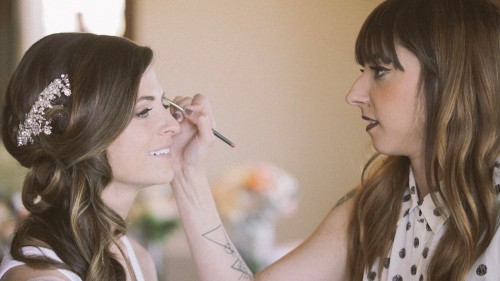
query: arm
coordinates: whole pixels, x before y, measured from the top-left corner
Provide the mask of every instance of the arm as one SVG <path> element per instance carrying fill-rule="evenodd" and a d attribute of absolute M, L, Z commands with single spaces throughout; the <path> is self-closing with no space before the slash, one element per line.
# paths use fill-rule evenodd
<path fill-rule="evenodd" d="M 175 102 L 193 111 L 193 113 L 185 116 L 181 123 L 181 133 L 175 137 L 173 147 L 175 167 L 175 175 L 171 185 L 173 193 L 176 199 L 180 215 L 194 262 L 201 280 L 252 280 L 253 276 L 235 248 L 225 231 L 217 211 L 205 173 L 205 164 L 207 156 L 214 139 L 211 126 L 213 122 L 210 107 L 204 96 L 196 95 L 193 100 L 176 98 Z"/>
<path fill-rule="evenodd" d="M 211 195 L 209 186 L 206 180 L 201 180 L 190 184 L 186 182 L 184 186 L 191 190 L 196 190 L 191 194 L 187 195 L 173 188 L 179 208 L 180 215 L 194 262 L 201 280 L 253 280 L 252 274 L 232 243 L 224 228 L 217 212 L 216 207 Z M 171 185 L 175 186 L 180 183 L 174 183 Z"/>
<path fill-rule="evenodd" d="M 201 280 L 270 280 L 274 281 L 315 280 L 345 280 L 346 270 L 346 255 L 348 217 L 352 209 L 352 200 L 348 200 L 333 209 L 326 217 L 314 233 L 299 247 L 254 277 L 235 248 L 225 230 L 218 213 L 204 171 L 203 159 L 207 150 L 212 145 L 208 135 L 212 135 L 210 124 L 210 117 L 199 120 L 191 120 L 195 117 L 187 117 L 189 121 L 197 126 L 193 131 L 184 120 L 181 124 L 181 135 L 178 140 L 183 150 L 182 157 L 179 161 L 179 168 L 171 184 L 178 206 L 193 260 Z M 195 96 L 192 103 L 200 105 L 204 103 L 204 99 Z M 209 109 L 197 106 L 201 115 L 205 114 L 210 115 Z M 181 105 L 186 106 L 186 101 Z"/>
<path fill-rule="evenodd" d="M 347 234 L 348 217 L 353 205 L 352 198 L 331 210 L 320 225 L 309 238 L 294 250 L 284 257 L 267 268 L 256 274 L 255 280 L 289 281 L 318 280 L 346 280 Z M 227 236 L 217 213 L 207 183 L 202 188 L 205 198 L 199 201 L 200 207 L 187 208 L 184 203 L 181 207 L 181 216 L 193 258 L 200 276 L 202 280 L 253 280 L 250 272 Z M 196 186 L 201 194 L 201 184 Z"/>
<path fill-rule="evenodd" d="M 289 281 L 300 280 L 316 280 L 320 281 L 325 280 L 346 280 L 347 258 L 347 233 L 348 219 L 353 206 L 353 200 L 346 197 L 340 199 L 345 201 L 339 204 L 330 211 L 318 227 L 301 245 L 279 260 L 256 275 L 256 280 L 285 280 Z"/>

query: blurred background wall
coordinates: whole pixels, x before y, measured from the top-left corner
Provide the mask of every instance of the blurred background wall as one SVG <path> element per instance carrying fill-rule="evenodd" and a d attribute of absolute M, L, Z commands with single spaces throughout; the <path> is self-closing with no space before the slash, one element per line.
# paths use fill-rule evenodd
<path fill-rule="evenodd" d="M 222 142 L 216 142 L 210 161 L 209 178 L 214 183 L 225 170 L 242 163 L 259 162 L 271 162 L 294 175 L 300 184 L 299 209 L 293 216 L 280 220 L 278 227 L 278 241 L 303 239 L 313 230 L 341 196 L 358 183 L 364 163 L 372 153 L 369 138 L 364 129 L 366 122 L 362 121 L 359 109 L 345 103 L 345 95 L 359 74 L 359 68 L 354 59 L 354 45 L 358 30 L 366 17 L 381 0 L 198 0 L 151 0 L 145 1 L 129 0 L 127 14 L 130 20 L 127 29 L 131 37 L 138 43 L 151 46 L 155 51 L 155 67 L 166 93 L 171 96 L 202 93 L 210 98 L 217 122 L 217 129 L 236 143 L 236 148 L 230 148 Z M 0 44 L 7 45 L 13 37 L 23 38 L 12 54 L 6 54 L 2 46 L 0 81 L 6 81 L 11 72 L 11 57 L 18 59 L 28 46 L 39 38 L 29 35 L 37 26 L 21 28 L 14 26 L 0 36 Z M 5 151 L 0 150 L 0 187 L 18 187 L 24 170 L 20 169 Z M 0 0 L 2 21 L 8 20 L 6 15 L 16 9 L 5 4 L 7 0 Z M 24 10 L 39 9 L 35 0 L 18 0 L 19 6 L 25 6 Z M 20 17 L 28 22 L 40 20 L 21 13 Z M 20 29 L 27 31 L 23 34 L 16 33 Z"/>
<path fill-rule="evenodd" d="M 293 216 L 279 221 L 278 236 L 281 240 L 303 238 L 310 233 L 341 196 L 359 181 L 363 164 L 371 153 L 370 142 L 359 109 L 345 103 L 345 95 L 359 74 L 359 68 L 354 59 L 354 44 L 361 23 L 380 0 L 281 0 L 229 1 L 225 0 L 195 1 L 174 1 L 151 0 L 135 2 L 134 37 L 137 42 L 151 46 L 156 52 L 155 65 L 166 93 L 173 95 L 191 95 L 201 92 L 210 98 L 217 119 L 217 128 L 237 143 L 234 150 L 221 142 L 217 142 L 211 157 L 209 175 L 214 181 L 225 170 L 238 163 L 253 161 L 272 162 L 293 174 L 301 186 L 299 211 Z"/>

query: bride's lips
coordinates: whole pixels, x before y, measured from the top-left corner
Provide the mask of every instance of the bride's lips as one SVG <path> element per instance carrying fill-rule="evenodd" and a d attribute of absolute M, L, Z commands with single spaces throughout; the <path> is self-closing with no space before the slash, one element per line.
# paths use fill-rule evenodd
<path fill-rule="evenodd" d="M 165 148 L 161 149 L 160 149 L 153 151 L 148 152 L 147 155 L 152 156 L 160 156 L 169 155 L 170 153 L 170 147 Z"/>
<path fill-rule="evenodd" d="M 380 123 L 376 120 L 369 118 L 368 117 L 363 115 L 362 118 L 363 119 L 369 121 L 369 123 L 366 127 L 366 131 L 372 130 L 371 129 L 379 124 Z"/>

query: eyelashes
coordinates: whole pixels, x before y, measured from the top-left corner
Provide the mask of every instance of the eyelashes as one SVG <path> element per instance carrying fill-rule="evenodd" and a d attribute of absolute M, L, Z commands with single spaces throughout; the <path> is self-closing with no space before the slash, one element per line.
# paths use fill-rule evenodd
<path fill-rule="evenodd" d="M 390 69 L 388 68 L 377 65 L 378 66 L 370 66 L 370 69 L 372 69 L 374 73 L 375 78 L 379 78 L 383 76 L 389 72 L 390 72 Z"/>
<path fill-rule="evenodd" d="M 376 66 L 370 66 L 368 67 L 372 70 L 375 79 L 379 78 L 385 75 L 391 71 L 391 70 L 392 69 L 388 68 L 378 65 L 374 65 Z M 360 69 L 360 72 L 363 73 L 365 72 L 365 69 L 361 68 L 363 69 Z"/>
<path fill-rule="evenodd" d="M 169 105 L 163 105 L 164 108 L 179 122 L 181 122 L 184 118 L 183 114 L 180 111 L 176 110 L 173 112 L 171 112 L 171 106 Z M 136 117 L 142 118 L 146 118 L 149 116 L 149 112 L 154 108 L 147 108 L 135 114 Z"/>
<path fill-rule="evenodd" d="M 173 118 L 180 122 L 184 119 L 184 113 L 183 115 L 184 110 L 183 108 L 167 99 L 166 97 L 162 96 L 162 106 L 166 111 L 170 113 Z M 134 114 L 135 117 L 142 118 L 146 118 L 150 116 L 150 111 L 152 111 L 155 106 L 142 109 L 140 109 L 147 105 L 145 104 L 142 106 L 138 106 L 136 107 L 138 111 Z M 154 101 L 154 97 L 149 98 L 145 97 L 147 98 L 143 98 L 143 99 Z M 164 112 L 160 110 L 159 112 Z"/>
<path fill-rule="evenodd" d="M 147 108 L 135 114 L 135 116 L 142 118 L 144 118 L 148 116 L 150 111 L 153 109 L 151 108 Z"/>

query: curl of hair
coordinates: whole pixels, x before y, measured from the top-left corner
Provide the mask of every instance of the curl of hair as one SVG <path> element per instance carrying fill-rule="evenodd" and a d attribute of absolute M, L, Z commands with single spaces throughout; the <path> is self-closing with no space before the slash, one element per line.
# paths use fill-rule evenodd
<path fill-rule="evenodd" d="M 126 232 L 125 221 L 101 200 L 101 193 L 113 178 L 106 154 L 106 148 L 125 129 L 133 115 L 133 109 L 142 75 L 151 63 L 153 54 L 150 48 L 139 46 L 124 38 L 84 33 L 61 33 L 47 36 L 35 43 L 25 54 L 9 82 L 2 114 L 2 139 L 6 148 L 21 164 L 29 169 L 23 184 L 22 195 L 23 203 L 31 214 L 17 228 L 11 248 L 11 253 L 14 258 L 35 267 L 48 268 L 54 266 L 71 270 L 85 280 L 125 280 L 125 271 L 109 248 Z M 68 97 L 63 96 L 55 101 L 56 107 L 45 111 L 45 117 L 52 120 L 52 135 L 41 134 L 35 138 L 34 143 L 18 147 L 16 141 L 17 126 L 22 121 L 41 91 L 55 78 L 68 73 L 71 85 L 72 95 Z M 37 240 L 50 246 L 64 263 L 59 263 L 44 257 L 37 258 L 23 255 L 21 248 Z"/>
<path fill-rule="evenodd" d="M 407 49 L 417 57 L 421 66 L 420 82 L 425 114 L 425 151 L 426 175 L 428 186 L 439 191 L 449 214 L 447 228 L 430 261 L 427 276 L 428 280 L 463 280 L 473 263 L 487 248 L 496 230 L 499 212 L 496 192 L 493 185 L 493 170 L 500 153 L 500 71 L 500 17 L 498 8 L 487 0 L 387 0 L 377 7 L 364 23 L 356 43 L 356 57 L 359 64 L 374 62 L 392 63 L 397 69 L 404 70 L 397 57 L 395 49 L 398 44 Z M 404 188 L 407 184 L 409 161 L 399 157 L 392 156 L 370 161 L 366 166 L 362 185 L 355 200 L 358 207 L 352 216 L 349 227 L 353 234 L 349 242 L 348 266 L 349 280 L 361 280 L 364 272 L 372 266 L 377 258 L 384 259 L 390 250 L 403 192 L 394 190 Z M 392 225 L 391 229 L 380 226 Z M 436 196 L 431 192 L 434 201 Z"/>

